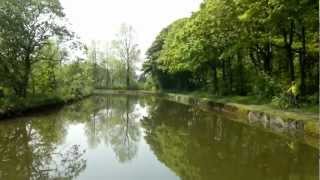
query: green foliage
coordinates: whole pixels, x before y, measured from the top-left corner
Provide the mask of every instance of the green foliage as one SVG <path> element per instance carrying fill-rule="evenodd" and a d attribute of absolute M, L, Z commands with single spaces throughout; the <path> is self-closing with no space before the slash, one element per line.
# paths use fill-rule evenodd
<path fill-rule="evenodd" d="M 157 86 L 153 80 L 152 81 L 151 77 L 147 77 L 147 78 L 144 84 L 143 89 L 148 90 L 154 91 L 157 90 L 156 87 Z"/>
<path fill-rule="evenodd" d="M 117 37 L 118 38 L 113 41 L 113 45 L 116 53 L 116 57 L 122 61 L 123 61 L 124 65 L 125 65 L 126 83 L 126 89 L 130 89 L 134 88 L 132 83 L 132 75 L 135 75 L 135 63 L 139 61 L 140 51 L 136 42 L 135 37 L 135 33 L 133 27 L 125 24 L 122 24 L 121 28 L 118 34 L 117 33 Z"/>
<path fill-rule="evenodd" d="M 88 61 L 92 63 L 93 87 L 99 89 L 128 89 L 128 79 L 129 81 L 129 89 L 138 89 L 138 78 L 136 74 L 137 67 L 136 69 L 135 63 L 139 60 L 139 51 L 134 44 L 129 53 L 131 53 L 130 58 L 126 59 L 127 56 L 120 56 L 121 52 L 125 52 L 120 42 L 112 42 L 114 43 L 111 47 L 108 42 L 104 45 L 93 41 L 91 46 L 88 47 Z M 129 66 L 129 71 L 127 70 Z"/>
<path fill-rule="evenodd" d="M 283 90 L 289 87 L 292 80 L 300 83 L 299 87 L 302 96 L 315 94 L 318 90 L 318 81 L 319 61 L 314 52 L 319 51 L 319 47 L 314 43 L 318 41 L 317 32 L 317 17 L 318 3 L 311 1 L 296 1 L 292 0 L 286 1 L 279 0 L 267 1 L 239 0 L 235 1 L 227 0 L 205 0 L 202 4 L 199 11 L 193 13 L 191 17 L 178 20 L 162 30 L 147 52 L 147 60 L 144 64 L 144 73 L 152 79 L 153 83 L 148 82 L 147 87 L 153 84 L 155 89 L 174 90 L 206 90 L 213 94 L 220 95 L 253 95 L 270 100 L 274 96 L 280 96 Z"/>
<path fill-rule="evenodd" d="M 27 90 L 29 83 L 30 74 L 35 63 L 41 60 L 40 56 L 41 52 L 48 44 L 49 39 L 55 36 L 61 40 L 70 35 L 70 34 L 62 24 L 57 22 L 64 17 L 61 6 L 58 0 L 27 0 L 23 1 L 19 0 L 4 0 L 0 2 L 0 62 L 0 75 L 1 85 L 6 86 L 14 91 L 17 96 L 27 97 Z"/>
<path fill-rule="evenodd" d="M 62 69 L 60 70 L 59 77 L 60 81 L 59 82 L 61 88 L 59 90 L 59 94 L 64 97 L 67 98 L 78 98 L 91 93 L 93 89 L 93 77 L 91 67 L 92 69 L 92 64 L 88 62 L 79 62 L 79 61 L 69 65 L 64 65 Z"/>
<path fill-rule="evenodd" d="M 287 109 L 289 108 L 291 104 L 290 105 L 289 97 L 287 95 L 283 94 L 279 95 L 281 96 L 276 96 L 272 97 L 271 105 L 272 105 L 278 108 L 283 109 Z"/>
<path fill-rule="evenodd" d="M 69 57 L 68 53 L 75 49 L 81 50 L 81 45 L 77 42 L 71 42 L 75 45 L 73 49 L 64 43 L 72 37 L 72 33 L 69 32 L 64 25 L 64 16 L 63 9 L 58 0 L 2 0 L 0 4 L 0 85 L 1 89 L 0 96 L 1 105 L 0 109 L 5 111 L 9 109 L 21 109 L 48 103 L 53 103 L 50 101 L 62 101 L 65 99 L 78 98 L 91 93 L 93 86 L 93 80 L 92 63 L 85 59 L 81 60 L 75 56 Z M 68 58 L 71 61 L 67 62 Z"/>
<path fill-rule="evenodd" d="M 305 102 L 306 102 L 313 105 L 319 105 L 319 95 L 317 92 L 316 94 L 305 97 Z"/>
<path fill-rule="evenodd" d="M 253 91 L 254 94 L 261 98 L 271 98 L 281 93 L 282 92 L 281 85 L 275 80 L 271 77 L 265 74 L 260 77 L 258 77 L 255 81 Z"/>

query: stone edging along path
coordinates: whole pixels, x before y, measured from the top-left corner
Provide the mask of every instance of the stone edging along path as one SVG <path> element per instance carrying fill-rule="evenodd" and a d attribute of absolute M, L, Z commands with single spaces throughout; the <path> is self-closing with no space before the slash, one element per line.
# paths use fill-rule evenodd
<path fill-rule="evenodd" d="M 223 103 L 215 102 L 211 99 L 194 97 L 193 96 L 171 93 L 162 93 L 147 91 L 138 91 L 116 90 L 97 90 L 94 94 L 116 94 L 139 95 L 155 95 L 165 99 L 188 105 L 196 106 L 202 109 L 212 111 L 216 111 L 222 113 L 230 119 L 239 122 L 247 124 L 251 126 L 260 127 L 277 134 L 284 135 L 303 141 L 315 147 L 318 147 L 319 143 L 318 139 L 319 135 L 318 126 L 319 128 L 319 121 L 316 119 L 308 119 L 308 117 L 302 119 L 298 119 L 295 117 L 288 117 L 283 111 L 283 114 L 274 114 L 270 112 L 265 112 L 253 109 L 246 105 L 242 105 L 234 103 Z"/>

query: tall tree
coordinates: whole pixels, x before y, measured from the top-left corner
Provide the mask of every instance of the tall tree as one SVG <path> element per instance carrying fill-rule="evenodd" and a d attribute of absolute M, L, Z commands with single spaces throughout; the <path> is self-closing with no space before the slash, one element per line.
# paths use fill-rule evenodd
<path fill-rule="evenodd" d="M 30 75 L 33 65 L 41 59 L 38 56 L 42 48 L 48 44 L 48 40 L 54 36 L 61 38 L 70 34 L 59 20 L 62 20 L 64 16 L 63 9 L 60 4 L 59 0 L 1 0 L 0 4 L 0 63 L 1 81 L 5 82 L 18 96 L 27 97 L 27 90 L 29 83 Z"/>
<path fill-rule="evenodd" d="M 177 84 L 177 86 L 162 86 L 167 89 L 190 90 L 179 84 L 183 82 L 194 87 L 190 89 L 208 90 L 212 93 L 225 95 L 229 94 L 244 95 L 253 94 L 265 98 L 271 98 L 279 95 L 295 80 L 300 86 L 301 97 L 317 93 L 318 76 L 319 68 L 317 59 L 319 50 L 318 41 L 318 18 L 317 13 L 319 9 L 318 2 L 305 0 L 263 0 L 259 1 L 251 0 L 204 0 L 199 11 L 193 13 L 191 17 L 177 20 L 161 32 L 147 52 L 147 60 L 144 65 L 145 73 L 151 73 L 155 84 L 159 86 L 163 85 L 161 79 L 171 84 Z"/>
<path fill-rule="evenodd" d="M 134 63 L 138 61 L 139 60 L 140 50 L 138 49 L 138 45 L 135 40 L 133 27 L 125 24 L 122 24 L 120 31 L 117 35 L 117 39 L 113 42 L 116 49 L 117 49 L 118 55 L 121 60 L 125 62 L 126 66 L 126 83 L 127 89 L 131 89 L 130 82 L 130 75 L 135 72 L 134 71 Z"/>

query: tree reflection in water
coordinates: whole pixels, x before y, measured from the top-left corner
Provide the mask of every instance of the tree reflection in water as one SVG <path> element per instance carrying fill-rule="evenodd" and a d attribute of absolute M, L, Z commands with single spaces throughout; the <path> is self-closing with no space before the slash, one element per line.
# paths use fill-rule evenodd
<path fill-rule="evenodd" d="M 62 148 L 69 125 L 76 124 L 84 124 L 89 148 L 95 148 L 103 142 L 112 148 L 119 162 L 126 162 L 131 160 L 136 156 L 138 149 L 138 143 L 141 135 L 139 127 L 139 123 L 138 98 L 126 96 L 113 97 L 107 96 L 105 97 L 96 97 L 90 98 L 62 109 L 60 112 L 55 112 L 37 117 L 20 118 L 16 121 L 12 120 L 2 123 L 0 127 L 0 179 L 10 180 L 13 179 L 23 180 L 30 179 L 72 179 L 78 176 L 86 167 L 86 161 L 84 158 L 85 151 L 78 145 L 73 145 L 66 148 Z"/>
<path fill-rule="evenodd" d="M 104 97 L 94 97 L 86 100 L 81 103 L 80 108 L 84 110 L 83 112 L 72 111 L 79 108 L 70 108 L 68 114 L 77 113 L 79 114 L 70 116 L 77 116 L 77 120 L 72 120 L 75 122 L 83 122 L 85 125 L 85 131 L 88 143 L 90 148 L 95 148 L 102 142 L 111 147 L 118 158 L 119 162 L 126 162 L 132 160 L 136 156 L 138 149 L 138 143 L 141 135 L 139 127 L 139 113 L 136 108 L 142 103 L 143 99 L 138 99 L 137 97 L 127 96 L 106 96 Z"/>
<path fill-rule="evenodd" d="M 133 114 L 133 109 L 130 105 L 130 100 L 127 96 L 126 99 L 126 103 L 125 107 L 126 107 L 124 111 L 120 117 L 120 122 L 115 126 L 111 129 L 110 134 L 111 140 L 110 142 L 120 162 L 125 162 L 130 160 L 134 158 L 137 153 L 138 149 L 137 142 L 139 142 L 140 135 L 139 126 L 138 122 L 136 121 L 136 117 L 134 113 Z"/>
<path fill-rule="evenodd" d="M 13 179 L 17 180 L 40 179 L 71 179 L 79 175 L 79 173 L 85 169 L 86 165 L 86 160 L 83 159 L 84 151 L 77 145 L 71 147 L 63 151 L 58 149 L 59 142 L 63 141 L 65 134 L 65 130 L 62 124 L 48 116 L 48 119 L 35 120 L 31 121 L 27 120 L 22 120 L 10 122 L 4 122 L 0 127 L 0 179 L 9 180 Z M 37 121 L 45 121 L 41 123 Z"/>
<path fill-rule="evenodd" d="M 214 179 L 225 180 L 286 180 L 290 179 L 305 180 L 315 180 L 319 178 L 318 169 L 318 152 L 315 148 L 277 136 L 271 133 L 264 132 L 248 126 L 225 119 L 221 115 L 214 113 L 201 113 L 195 108 L 166 101 L 159 100 L 154 106 L 150 107 L 150 115 L 142 120 L 142 125 L 146 133 L 145 139 L 159 160 L 178 175 L 181 179 L 188 180 L 210 180 Z"/>
<path fill-rule="evenodd" d="M 76 125 L 77 132 L 72 134 L 77 136 L 80 131 L 87 137 L 79 137 L 81 142 L 86 139 L 89 147 L 88 154 L 97 152 L 91 150 L 99 147 L 110 146 L 117 158 L 118 162 L 123 163 L 133 160 L 137 154 L 139 145 L 146 141 L 156 158 L 173 171 L 176 175 L 185 180 L 210 180 L 214 179 L 227 180 L 286 180 L 290 179 L 301 180 L 309 180 L 318 179 L 318 150 L 306 145 L 229 120 L 217 113 L 205 113 L 196 108 L 166 101 L 160 99 L 129 96 L 106 96 L 102 97 L 93 97 L 67 107 L 52 115 L 22 119 L 18 121 L 10 121 L 1 123 L 0 130 L 0 179 L 8 180 L 49 179 L 72 179 L 77 177 L 86 167 L 85 153 L 79 145 L 70 146 L 66 149 L 62 149 L 62 145 L 69 144 L 64 142 L 70 140 L 65 137 L 71 126 Z M 148 109 L 147 113 L 143 113 L 142 109 Z M 144 139 L 140 139 L 143 131 Z"/>

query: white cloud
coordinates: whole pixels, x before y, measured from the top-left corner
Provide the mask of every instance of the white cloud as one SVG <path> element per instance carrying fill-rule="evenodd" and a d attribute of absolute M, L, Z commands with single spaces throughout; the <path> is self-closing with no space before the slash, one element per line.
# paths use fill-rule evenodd
<path fill-rule="evenodd" d="M 72 30 L 78 34 L 84 41 L 89 42 L 92 40 L 107 41 L 114 39 L 114 36 L 117 32 L 121 24 L 124 23 L 132 25 L 136 32 L 138 42 L 143 54 L 150 45 L 158 33 L 165 27 L 175 20 L 184 17 L 190 16 L 192 12 L 197 10 L 202 0 L 60 0 L 63 7 L 64 7 L 67 18 L 72 25 Z"/>

